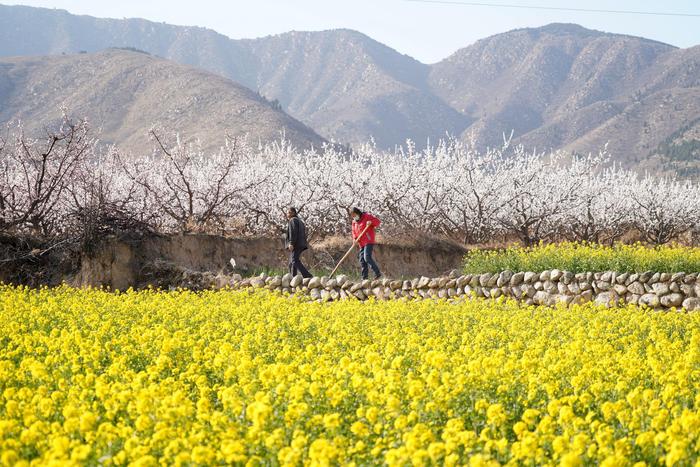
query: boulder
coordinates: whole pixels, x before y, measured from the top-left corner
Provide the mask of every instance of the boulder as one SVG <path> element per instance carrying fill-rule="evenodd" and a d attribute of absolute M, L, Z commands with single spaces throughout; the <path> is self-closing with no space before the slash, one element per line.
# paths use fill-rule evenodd
<path fill-rule="evenodd" d="M 545 305 L 548 303 L 550 296 L 546 292 L 542 291 L 537 291 L 532 298 L 533 302 L 536 304 L 541 305 Z"/>
<path fill-rule="evenodd" d="M 550 280 L 544 282 L 543 286 L 543 290 L 549 294 L 553 294 L 558 293 L 558 289 L 556 284 Z"/>
<path fill-rule="evenodd" d="M 646 291 L 643 285 L 639 282 L 635 281 L 627 285 L 627 290 L 631 293 L 638 295 L 642 295 L 647 292 Z"/>
<path fill-rule="evenodd" d="M 659 297 L 653 293 L 648 293 L 641 296 L 639 300 L 639 304 L 642 305 L 654 308 L 659 307 L 660 303 Z"/>
<path fill-rule="evenodd" d="M 692 297 L 688 298 L 687 298 L 683 301 L 682 306 L 684 308 L 688 311 L 700 311 L 700 298 Z"/>
<path fill-rule="evenodd" d="M 489 273 L 484 273 L 479 276 L 479 285 L 482 287 L 486 287 L 488 284 L 491 278 L 491 274 Z"/>
<path fill-rule="evenodd" d="M 625 303 L 637 305 L 641 296 L 637 294 L 627 293 L 625 297 Z"/>
<path fill-rule="evenodd" d="M 684 296 L 678 293 L 670 293 L 670 294 L 662 296 L 660 300 L 661 305 L 668 308 L 675 307 L 679 307 L 683 302 Z"/>
<path fill-rule="evenodd" d="M 282 277 L 280 276 L 274 276 L 267 285 L 271 288 L 280 288 L 282 284 Z"/>
<path fill-rule="evenodd" d="M 581 292 L 580 296 L 584 303 L 592 301 L 593 297 L 593 291 L 590 289 Z"/>
<path fill-rule="evenodd" d="M 286 274 L 282 276 L 281 283 L 281 284 L 283 288 L 287 288 L 290 287 L 292 278 L 294 277 L 290 274 L 292 273 L 286 273 Z"/>
<path fill-rule="evenodd" d="M 524 284 L 521 288 L 522 291 L 525 296 L 529 298 L 534 298 L 535 294 L 537 293 L 537 289 L 533 286 L 529 284 Z"/>
<path fill-rule="evenodd" d="M 463 275 L 462 275 L 455 279 L 455 283 L 456 287 L 462 287 L 468 283 L 467 276 Z"/>
<path fill-rule="evenodd" d="M 510 281 L 513 275 L 513 271 L 505 270 L 507 271 L 503 271 L 497 276 L 496 286 L 501 287 L 510 283 Z"/>
<path fill-rule="evenodd" d="M 567 285 L 572 283 L 575 279 L 575 275 L 571 272 L 567 271 L 563 273 L 561 279 L 560 277 L 560 282 L 562 282 Z"/>
<path fill-rule="evenodd" d="M 517 272 L 512 275 L 512 276 L 510 280 L 510 285 L 513 286 L 517 286 L 523 283 L 525 274 L 524 272 Z"/>
<path fill-rule="evenodd" d="M 310 289 L 317 289 L 321 288 L 321 284 L 322 278 L 320 277 L 312 277 L 308 283 L 307 287 Z"/>
<path fill-rule="evenodd" d="M 661 282 L 657 282 L 653 283 L 652 288 L 655 294 L 660 297 L 669 293 L 670 291 L 669 286 L 667 283 Z"/>
<path fill-rule="evenodd" d="M 602 292 L 598 294 L 595 298 L 595 304 L 599 305 L 609 306 L 607 307 L 613 306 L 617 303 L 618 299 L 617 294 L 613 291 L 609 291 L 607 292 Z"/>
<path fill-rule="evenodd" d="M 341 274 L 337 276 L 336 277 L 336 281 L 338 286 L 341 287 L 348 281 L 348 277 L 346 275 L 342 274 Z"/>
<path fill-rule="evenodd" d="M 322 289 L 320 290 L 321 300 L 324 302 L 330 301 L 331 299 L 331 294 L 328 290 L 324 289 Z"/>
<path fill-rule="evenodd" d="M 689 284 L 683 284 L 679 285 L 680 293 L 681 293 L 687 297 L 695 297 L 695 290 L 693 286 Z"/>
<path fill-rule="evenodd" d="M 250 285 L 254 288 L 261 288 L 265 286 L 265 279 L 262 277 L 254 277 L 250 279 Z"/>
<path fill-rule="evenodd" d="M 213 284 L 214 288 L 219 289 L 221 289 L 227 287 L 231 285 L 231 281 L 230 279 L 227 275 L 220 273 L 214 278 L 214 282 Z"/>
<path fill-rule="evenodd" d="M 568 305 L 573 302 L 574 296 L 562 294 L 557 294 L 553 296 L 553 299 L 556 304 L 562 303 L 563 304 Z"/>

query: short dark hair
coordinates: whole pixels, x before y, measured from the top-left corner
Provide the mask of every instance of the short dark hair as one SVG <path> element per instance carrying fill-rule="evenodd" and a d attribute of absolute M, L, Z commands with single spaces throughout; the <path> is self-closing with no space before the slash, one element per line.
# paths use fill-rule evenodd
<path fill-rule="evenodd" d="M 360 208 L 356 207 L 353 207 L 352 212 L 353 214 L 362 215 L 363 213 L 363 212 Z"/>
<path fill-rule="evenodd" d="M 298 213 L 296 208 L 292 206 L 291 205 L 288 209 L 288 211 L 292 213 L 293 215 L 297 215 Z"/>

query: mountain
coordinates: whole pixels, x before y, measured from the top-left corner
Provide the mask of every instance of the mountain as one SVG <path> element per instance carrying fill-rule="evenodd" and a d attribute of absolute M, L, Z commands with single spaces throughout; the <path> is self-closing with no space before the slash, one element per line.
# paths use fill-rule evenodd
<path fill-rule="evenodd" d="M 61 105 L 66 104 L 72 114 L 86 117 L 93 126 L 101 129 L 100 138 L 105 143 L 116 143 L 133 152 L 151 151 L 152 145 L 147 132 L 153 125 L 166 131 L 177 131 L 187 138 L 199 138 L 207 149 L 216 149 L 223 143 L 226 135 L 235 136 L 249 135 L 251 142 L 278 140 L 283 135 L 298 147 L 319 146 L 324 140 L 305 125 L 289 116 L 251 90 L 220 76 L 140 52 L 117 49 L 109 49 L 101 52 L 59 56 L 15 57 L 0 59 L 0 122 L 22 120 L 30 133 L 37 133 L 49 122 L 59 118 Z"/>
<path fill-rule="evenodd" d="M 268 98 L 278 100 L 285 111 L 312 127 L 325 137 L 343 142 L 364 143 L 372 136 L 382 148 L 404 143 L 409 136 L 419 141 L 444 137 L 446 132 L 459 133 L 468 125 L 468 119 L 433 95 L 427 87 L 428 67 L 357 32 L 346 30 L 305 33 L 292 32 L 253 40 L 233 40 L 205 28 L 175 26 L 136 19 L 115 20 L 73 15 L 63 10 L 0 5 L 0 55 L 39 55 L 98 51 L 110 47 L 133 47 L 165 58 L 220 74 L 260 92 Z"/>
<path fill-rule="evenodd" d="M 514 130 L 514 142 L 541 149 L 562 148 L 576 152 L 594 152 L 606 145 L 616 160 L 633 165 L 641 164 L 671 134 L 700 118 L 700 47 L 682 50 L 669 45 L 641 38 L 592 31 L 576 25 L 553 24 L 541 28 L 517 30 L 483 39 L 459 51 L 432 67 L 429 80 L 432 91 L 475 122 L 462 134 L 485 145 L 499 144 L 510 129 Z"/>
<path fill-rule="evenodd" d="M 411 137 L 421 145 L 449 133 L 484 146 L 502 145 L 503 135 L 513 131 L 513 142 L 543 150 L 560 148 L 581 153 L 599 150 L 606 143 L 616 161 L 643 169 L 686 172 L 699 163 L 693 156 L 699 131 L 700 49 L 682 49 L 647 39 L 591 30 L 570 23 L 514 30 L 480 40 L 433 65 L 423 64 L 355 31 L 292 32 L 255 39 L 233 40 L 208 29 L 170 25 L 135 19 L 114 20 L 72 15 L 62 10 L 0 6 L 0 55 L 25 55 L 91 52 L 114 46 L 133 47 L 232 79 L 279 103 L 284 110 L 322 135 L 342 142 L 360 143 L 373 136 L 380 147 L 391 147 Z"/>
<path fill-rule="evenodd" d="M 468 119 L 433 95 L 427 87 L 428 66 L 383 45 L 358 32 L 347 30 L 316 32 L 294 32 L 241 42 L 258 60 L 256 84 L 250 84 L 263 94 L 279 100 L 284 108 L 324 135 L 343 141 L 357 143 L 366 142 L 371 135 L 379 145 L 385 147 L 404 143 L 408 136 L 418 141 L 444 137 L 446 132 L 461 132 L 469 123 Z"/>

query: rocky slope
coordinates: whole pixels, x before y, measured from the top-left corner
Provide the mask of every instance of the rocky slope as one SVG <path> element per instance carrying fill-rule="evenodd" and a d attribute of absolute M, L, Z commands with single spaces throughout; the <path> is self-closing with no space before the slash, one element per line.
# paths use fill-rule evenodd
<path fill-rule="evenodd" d="M 109 49 L 98 53 L 43 57 L 0 58 L 0 122 L 23 121 L 28 132 L 37 134 L 49 123 L 60 118 L 60 108 L 64 103 L 72 114 L 86 117 L 94 127 L 101 129 L 100 138 L 104 143 L 115 143 L 132 152 L 151 151 L 152 145 L 147 132 L 153 125 L 167 131 L 176 131 L 186 138 L 199 138 L 205 145 L 205 149 L 217 149 L 227 137 L 247 135 L 254 142 L 280 139 L 282 134 L 298 147 L 319 146 L 324 140 L 312 130 L 278 109 L 254 92 L 225 78 L 187 66 L 134 51 Z"/>
<path fill-rule="evenodd" d="M 696 157 L 679 158 L 677 153 L 687 154 L 686 145 L 697 146 L 699 108 L 700 47 L 682 49 L 642 38 L 605 33 L 569 24 L 553 24 L 539 28 L 515 30 L 483 39 L 432 65 L 425 65 L 355 31 L 293 32 L 251 40 L 232 40 L 211 30 L 155 23 L 137 19 L 115 20 L 72 15 L 60 10 L 0 6 L 0 55 L 58 54 L 100 50 L 112 46 L 129 46 L 226 76 L 280 102 L 282 108 L 323 135 L 343 142 L 360 143 L 373 136 L 381 147 L 390 147 L 411 138 L 419 142 L 444 136 L 446 132 L 474 141 L 482 147 L 502 144 L 503 134 L 513 130 L 514 142 L 541 149 L 560 148 L 577 152 L 596 151 L 607 142 L 615 160 L 644 169 L 691 173 L 700 166 Z"/>

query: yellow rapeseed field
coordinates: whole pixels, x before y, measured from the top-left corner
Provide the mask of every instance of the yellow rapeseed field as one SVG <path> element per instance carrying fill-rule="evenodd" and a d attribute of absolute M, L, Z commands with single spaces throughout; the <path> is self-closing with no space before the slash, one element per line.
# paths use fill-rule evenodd
<path fill-rule="evenodd" d="M 512 302 L 469 301 L 461 304 L 424 302 L 307 303 L 265 292 L 111 292 L 67 288 L 35 290 L 0 286 L 0 464 L 208 465 L 225 464 L 272 465 L 327 464 L 454 465 L 700 465 L 700 313 L 656 312 L 632 307 L 603 310 L 590 305 L 556 309 L 529 307 Z"/>
<path fill-rule="evenodd" d="M 696 273 L 700 272 L 700 248 L 671 244 L 652 247 L 640 243 L 628 244 L 618 243 L 612 246 L 583 242 L 543 243 L 529 247 L 514 246 L 506 249 L 490 250 L 481 250 L 475 249 L 469 252 L 465 258 L 465 273 L 499 272 L 504 270 L 519 271 L 534 271 L 539 272 L 550 269 L 558 269 L 575 272 L 615 271 L 619 273 L 638 273 L 646 271 L 663 272 L 677 272 Z"/>

